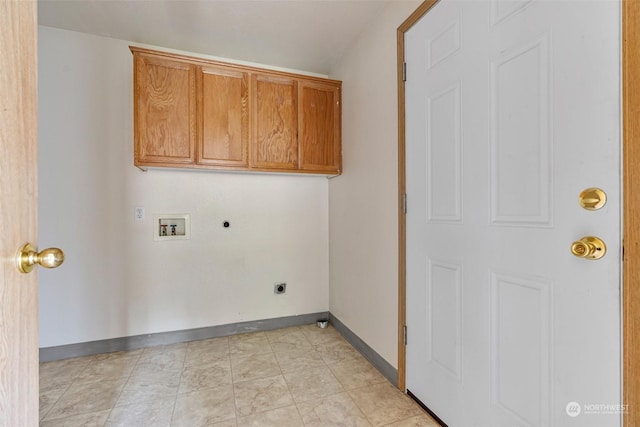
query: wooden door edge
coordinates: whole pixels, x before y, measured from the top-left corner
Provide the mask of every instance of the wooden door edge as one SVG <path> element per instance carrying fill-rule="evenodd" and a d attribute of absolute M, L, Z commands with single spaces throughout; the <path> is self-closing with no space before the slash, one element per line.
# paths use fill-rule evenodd
<path fill-rule="evenodd" d="M 397 28 L 397 85 L 398 107 L 398 225 L 398 257 L 399 261 L 398 268 L 398 369 L 397 387 L 402 391 L 406 391 L 406 351 L 404 342 L 406 319 L 406 220 L 404 210 L 404 196 L 406 189 L 405 144 L 405 96 L 403 75 L 405 58 L 404 53 L 404 36 L 407 31 L 435 5 L 440 0 L 426 0 Z"/>
<path fill-rule="evenodd" d="M 640 371 L 640 342 L 637 337 L 640 332 L 640 261 L 640 222 L 636 218 L 640 209 L 640 200 L 637 196 L 640 189 L 640 82 L 638 78 L 640 71 L 640 3 L 636 0 L 622 0 L 622 81 L 623 182 L 623 271 L 622 294 L 623 329 L 623 378 L 622 403 L 628 405 L 623 416 L 623 426 L 628 427 L 640 426 Z"/>
<path fill-rule="evenodd" d="M 404 60 L 404 31 L 399 28 L 397 32 L 397 82 L 398 104 L 398 228 L 398 255 L 399 259 L 398 272 L 398 344 L 397 352 L 398 356 L 397 364 L 398 368 L 397 386 L 401 391 L 406 391 L 406 355 L 404 339 L 404 329 L 406 322 L 406 221 L 404 209 L 404 194 L 406 190 L 405 139 L 405 97 L 403 76 Z"/>

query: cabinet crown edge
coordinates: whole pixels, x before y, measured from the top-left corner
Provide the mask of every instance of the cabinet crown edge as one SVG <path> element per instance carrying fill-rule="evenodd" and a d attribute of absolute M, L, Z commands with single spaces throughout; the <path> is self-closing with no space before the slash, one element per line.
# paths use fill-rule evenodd
<path fill-rule="evenodd" d="M 150 55 L 158 57 L 163 57 L 169 60 L 175 60 L 199 66 L 218 66 L 251 73 L 267 73 L 284 77 L 304 79 L 310 81 L 329 83 L 342 86 L 342 81 L 310 74 L 305 74 L 303 70 L 293 71 L 289 72 L 271 68 L 265 63 L 263 67 L 256 65 L 249 65 L 215 59 L 211 59 L 194 56 L 188 54 L 171 52 L 139 47 L 130 45 L 129 49 L 134 56 L 137 54 L 146 55 Z"/>

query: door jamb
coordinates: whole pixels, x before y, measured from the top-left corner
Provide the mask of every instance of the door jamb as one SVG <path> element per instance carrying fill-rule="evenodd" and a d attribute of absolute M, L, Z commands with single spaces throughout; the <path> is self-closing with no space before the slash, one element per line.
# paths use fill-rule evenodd
<path fill-rule="evenodd" d="M 637 196 L 640 189 L 640 80 L 636 77 L 640 76 L 640 2 L 636 0 L 622 0 L 622 108 L 623 196 L 623 283 L 622 288 L 623 334 L 623 396 L 622 403 L 628 403 L 627 411 L 623 416 L 624 427 L 633 427 L 640 426 L 640 393 L 640 304 L 640 222 L 637 217 L 640 210 L 640 200 Z"/>
<path fill-rule="evenodd" d="M 635 218 L 640 209 L 640 200 L 637 196 L 640 192 L 640 78 L 634 79 L 640 75 L 640 0 L 622 0 L 622 100 L 623 206 L 623 276 L 622 293 L 623 329 L 622 333 L 623 363 L 622 379 L 623 387 L 623 402 L 640 402 L 640 221 Z M 403 78 L 404 61 L 404 34 L 440 0 L 425 0 L 397 29 L 397 81 L 398 103 L 398 212 L 399 223 L 398 334 L 398 388 L 406 392 L 406 351 L 404 339 L 404 330 L 406 323 L 406 219 L 404 211 L 404 195 L 406 190 L 405 149 L 405 90 Z M 640 426 L 640 404 L 629 403 L 623 416 L 623 427 L 633 427 Z"/>
<path fill-rule="evenodd" d="M 404 196 L 406 189 L 405 156 L 405 105 L 404 64 L 405 60 L 404 51 L 404 34 L 440 0 L 426 0 L 403 22 L 397 30 L 397 81 L 398 103 L 398 194 L 399 242 L 398 317 L 398 388 L 406 392 L 406 352 L 405 345 L 406 305 L 406 219 L 404 209 Z"/>

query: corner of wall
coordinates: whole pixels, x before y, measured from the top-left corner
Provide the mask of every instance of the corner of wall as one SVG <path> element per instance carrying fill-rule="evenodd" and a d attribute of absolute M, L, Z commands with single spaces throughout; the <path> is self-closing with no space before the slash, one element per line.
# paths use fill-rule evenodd
<path fill-rule="evenodd" d="M 330 77 L 343 80 L 343 175 L 330 181 L 329 189 L 330 311 L 392 365 L 397 367 L 398 281 L 397 155 L 397 117 L 396 28 L 420 5 L 420 1 L 390 2 L 374 20 L 347 53 L 332 69 Z"/>

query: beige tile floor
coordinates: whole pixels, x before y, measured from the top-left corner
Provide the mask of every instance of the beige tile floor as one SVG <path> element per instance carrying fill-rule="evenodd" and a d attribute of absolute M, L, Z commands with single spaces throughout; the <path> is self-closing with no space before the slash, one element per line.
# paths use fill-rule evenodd
<path fill-rule="evenodd" d="M 310 325 L 199 341 L 43 363 L 40 367 L 40 407 L 41 427 L 108 426 L 157 427 L 168 426 L 183 427 L 216 426 L 222 427 L 357 426 L 431 427 L 438 425 L 409 398 L 394 387 L 330 326 L 324 329 Z"/>

